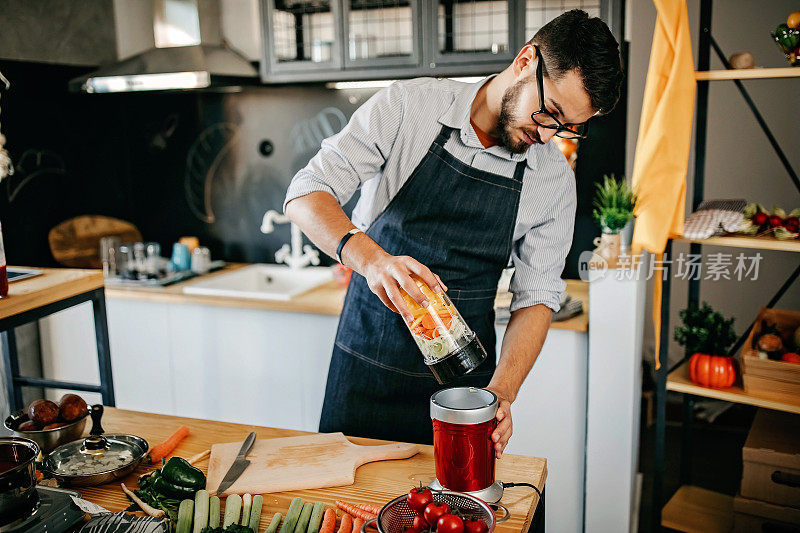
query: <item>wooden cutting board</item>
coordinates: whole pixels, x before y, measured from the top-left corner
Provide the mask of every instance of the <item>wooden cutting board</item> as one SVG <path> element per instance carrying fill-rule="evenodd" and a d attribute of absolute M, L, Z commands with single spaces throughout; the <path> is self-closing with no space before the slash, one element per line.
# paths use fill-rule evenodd
<path fill-rule="evenodd" d="M 119 238 L 121 243 L 142 241 L 142 235 L 134 225 L 126 221 L 99 215 L 82 215 L 62 222 L 50 230 L 48 237 L 50 248 L 54 258 L 61 265 L 74 268 L 102 268 L 99 246 L 101 238 L 107 236 L 115 236 Z"/>
<path fill-rule="evenodd" d="M 257 440 L 246 457 L 251 463 L 235 483 L 222 495 L 251 493 L 259 494 L 349 485 L 354 484 L 356 468 L 366 463 L 383 460 L 404 459 L 415 455 L 419 450 L 417 445 L 405 443 L 395 443 L 386 445 L 364 446 L 353 444 L 341 433 L 330 433 L 271 439 Z M 232 464 L 243 442 L 215 444 L 211 447 L 206 486 L 210 494 L 214 495 L 222 479 Z"/>

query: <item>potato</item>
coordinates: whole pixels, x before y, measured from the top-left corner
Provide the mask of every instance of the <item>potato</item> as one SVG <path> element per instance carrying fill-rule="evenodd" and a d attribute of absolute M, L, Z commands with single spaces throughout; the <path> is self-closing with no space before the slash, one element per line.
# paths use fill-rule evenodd
<path fill-rule="evenodd" d="M 731 55 L 729 59 L 730 64 L 733 69 L 750 69 L 755 66 L 755 62 L 753 54 L 749 52 L 739 52 Z"/>
<path fill-rule="evenodd" d="M 29 419 L 36 423 L 37 425 L 42 426 L 55 422 L 59 416 L 59 408 L 57 404 L 51 401 L 41 399 L 43 400 L 36 400 L 29 405 L 27 414 L 28 414 Z"/>
<path fill-rule="evenodd" d="M 17 427 L 18 432 L 19 431 L 38 431 L 39 429 L 34 422 L 30 421 L 31 420 L 27 420 L 23 422 Z"/>
<path fill-rule="evenodd" d="M 59 418 L 66 422 L 72 422 L 84 416 L 88 411 L 87 405 L 83 398 L 74 394 L 65 394 L 61 399 L 59 403 Z"/>

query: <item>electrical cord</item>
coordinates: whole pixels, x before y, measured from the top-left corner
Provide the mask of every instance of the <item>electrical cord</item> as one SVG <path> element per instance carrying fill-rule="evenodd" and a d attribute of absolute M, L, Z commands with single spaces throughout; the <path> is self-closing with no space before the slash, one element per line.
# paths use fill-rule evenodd
<path fill-rule="evenodd" d="M 533 488 L 538 495 L 541 500 L 542 494 L 540 490 L 534 485 L 529 483 L 523 482 L 516 483 L 506 482 L 501 482 L 504 489 L 509 488 L 523 486 Z"/>

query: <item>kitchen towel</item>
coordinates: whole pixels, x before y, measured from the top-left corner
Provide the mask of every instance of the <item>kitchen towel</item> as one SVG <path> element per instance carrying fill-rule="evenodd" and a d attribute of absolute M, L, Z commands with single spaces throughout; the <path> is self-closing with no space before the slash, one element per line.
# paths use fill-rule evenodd
<path fill-rule="evenodd" d="M 662 260 L 667 241 L 672 236 L 682 234 L 683 226 L 687 166 L 689 157 L 695 90 L 695 75 L 686 3 L 682 0 L 654 0 L 657 16 L 647 76 L 634 163 L 632 183 L 638 197 L 635 213 L 637 217 L 632 246 L 632 255 L 638 255 L 644 249 L 656 254 L 658 260 Z M 660 343 L 662 276 L 655 276 L 653 317 L 655 333 L 655 350 L 656 370 L 660 367 Z"/>
<path fill-rule="evenodd" d="M 743 212 L 747 202 L 743 198 L 734 200 L 707 200 L 702 202 L 696 211 L 689 216 L 685 222 L 683 236 L 689 239 L 706 239 L 712 236 L 735 232 L 740 229 L 743 219 Z"/>

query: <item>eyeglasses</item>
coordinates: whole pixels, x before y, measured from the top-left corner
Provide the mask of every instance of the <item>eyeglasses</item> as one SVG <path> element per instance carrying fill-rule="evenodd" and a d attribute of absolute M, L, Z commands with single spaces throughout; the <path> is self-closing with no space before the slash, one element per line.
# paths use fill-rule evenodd
<path fill-rule="evenodd" d="M 538 61 L 536 71 L 540 102 L 540 109 L 532 113 L 531 118 L 537 125 L 544 128 L 557 130 L 554 135 L 562 138 L 571 139 L 586 138 L 588 131 L 588 126 L 587 122 L 574 124 L 570 123 L 562 123 L 546 109 L 544 97 L 543 74 L 543 59 L 538 47 L 539 46 L 533 45 L 537 53 Z"/>

